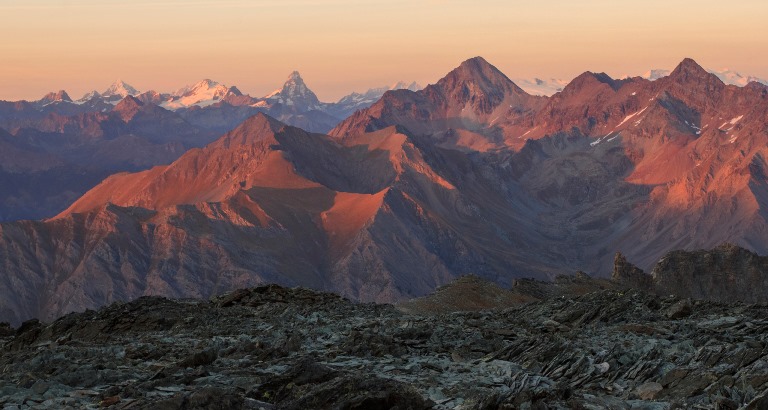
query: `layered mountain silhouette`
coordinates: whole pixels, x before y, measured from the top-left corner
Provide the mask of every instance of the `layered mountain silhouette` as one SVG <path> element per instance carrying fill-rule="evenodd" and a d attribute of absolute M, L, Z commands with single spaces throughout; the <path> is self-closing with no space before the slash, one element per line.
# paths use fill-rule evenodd
<path fill-rule="evenodd" d="M 437 83 L 418 91 L 388 90 L 377 102 L 346 119 L 327 134 L 306 132 L 260 112 L 209 145 L 191 149 L 172 163 L 140 172 L 113 174 L 51 220 L 0 224 L 0 256 L 8 279 L 0 283 L 1 319 L 17 321 L 30 317 L 47 317 L 149 294 L 205 297 L 235 288 L 270 282 L 335 291 L 362 301 L 392 301 L 423 295 L 461 275 L 472 273 L 507 286 L 520 277 L 547 279 L 579 269 L 592 274 L 609 276 L 617 250 L 645 271 L 669 250 L 710 248 L 727 241 L 764 254 L 768 251 L 766 168 L 768 88 L 755 82 L 743 87 L 727 85 L 687 58 L 668 76 L 652 81 L 640 77 L 618 80 L 601 73 L 585 72 L 552 97 L 530 96 L 484 59 L 476 57 L 461 64 Z M 126 97 L 111 115 L 128 122 L 158 108 Z"/>
<path fill-rule="evenodd" d="M 206 79 L 171 93 L 141 92 L 126 82 L 118 80 L 102 92 L 92 91 L 74 102 L 64 90 L 49 93 L 38 101 L 0 102 L 0 129 L 5 129 L 14 136 L 5 142 L 10 148 L 0 154 L 0 221 L 49 218 L 60 212 L 106 176 L 117 171 L 135 171 L 169 163 L 191 148 L 204 146 L 223 133 L 233 129 L 250 116 L 264 112 L 284 122 L 314 131 L 328 131 L 349 113 L 373 104 L 387 89 L 405 87 L 418 90 L 417 84 L 399 83 L 393 86 L 369 90 L 362 99 L 355 93 L 335 103 L 321 103 L 295 71 L 282 87 L 266 97 L 256 98 L 244 94 L 237 88 Z M 31 163 L 21 168 L 15 167 L 19 158 L 42 155 L 54 160 Z"/>
<path fill-rule="evenodd" d="M 7 117 L 4 125 L 12 132 L 5 133 L 4 144 L 7 148 L 0 152 L 0 220 L 6 220 L 51 217 L 65 208 L 74 200 L 111 173 L 119 171 L 135 171 L 171 162 L 190 148 L 204 145 L 217 137 L 213 132 L 193 126 L 177 114 L 150 103 L 144 103 L 129 95 L 107 109 L 76 114 L 42 113 L 31 109 L 27 118 L 12 114 Z M 46 108 L 66 100 L 59 98 L 67 95 L 60 93 Z M 15 105 L 24 109 L 29 103 L 22 102 Z M 26 160 L 29 158 L 48 158 L 44 160 Z M 68 101 L 64 105 L 74 105 Z"/>

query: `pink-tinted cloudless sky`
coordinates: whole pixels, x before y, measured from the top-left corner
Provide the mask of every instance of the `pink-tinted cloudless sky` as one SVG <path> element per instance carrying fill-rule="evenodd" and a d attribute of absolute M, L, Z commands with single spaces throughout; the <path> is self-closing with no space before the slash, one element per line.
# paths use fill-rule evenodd
<path fill-rule="evenodd" d="M 463 60 L 480 54 L 512 78 L 542 77 L 570 79 L 584 71 L 604 71 L 613 76 L 638 75 L 652 68 L 672 68 L 685 57 L 691 57 L 709 69 L 727 68 L 768 79 L 768 0 L 640 0 L 546 0 L 528 1 L 506 0 L 288 0 L 276 1 L 254 0 L 1 0 L 0 13 L 0 99 L 37 99 L 50 90 L 66 89 L 74 99 L 93 88 L 102 91 L 118 77 L 142 90 L 171 91 L 204 78 L 214 79 L 258 97 L 279 86 L 292 70 L 298 70 L 323 101 L 332 101 L 345 94 L 402 80 L 431 84 Z"/>

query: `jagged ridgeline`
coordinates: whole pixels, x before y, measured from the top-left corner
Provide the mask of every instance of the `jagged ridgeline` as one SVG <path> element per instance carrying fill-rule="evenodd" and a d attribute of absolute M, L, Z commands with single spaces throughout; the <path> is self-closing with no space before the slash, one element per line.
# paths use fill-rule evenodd
<path fill-rule="evenodd" d="M 687 58 L 667 76 L 653 81 L 641 78 L 614 79 L 603 73 L 585 72 L 552 97 L 532 96 L 479 56 L 464 62 L 434 84 L 417 91 L 403 89 L 387 91 L 369 107 L 355 112 L 325 134 L 309 132 L 280 121 L 279 112 L 301 103 L 310 109 L 320 102 L 296 73 L 264 103 L 274 110 L 252 116 L 208 144 L 181 148 L 176 161 L 136 172 L 112 174 L 49 220 L 0 223 L 0 318 L 16 325 L 32 316 L 48 321 L 67 313 L 150 295 L 206 298 L 239 288 L 269 283 L 331 291 L 359 301 L 396 302 L 428 294 L 436 288 L 471 273 L 507 288 L 521 279 L 549 280 L 581 270 L 592 276 L 610 277 L 617 249 L 639 268 L 652 274 L 648 285 L 703 298 L 719 283 L 730 288 L 720 294 L 759 302 L 765 285 L 761 268 L 735 277 L 704 269 L 706 261 L 660 276 L 652 272 L 654 264 L 668 252 L 678 249 L 709 249 L 727 241 L 763 255 L 768 253 L 768 225 L 765 220 L 768 88 L 754 81 L 742 87 L 726 84 Z M 205 139 L 190 116 L 127 94 L 109 112 L 53 117 L 55 125 L 108 142 L 127 133 L 155 135 L 151 147 L 185 141 L 184 134 Z M 244 97 L 208 81 L 178 92 L 178 97 L 202 94 L 221 95 L 217 103 L 188 109 L 190 114 L 227 108 L 224 99 Z M 107 123 L 122 131 L 103 135 Z M 123 83 L 114 92 L 132 93 Z M 0 143 L 17 140 L 2 133 Z M 14 162 L 21 169 L 30 162 L 19 160 Z M 699 279 L 699 273 L 712 278 L 710 283 Z M 172 141 L 165 131 L 178 130 Z"/>

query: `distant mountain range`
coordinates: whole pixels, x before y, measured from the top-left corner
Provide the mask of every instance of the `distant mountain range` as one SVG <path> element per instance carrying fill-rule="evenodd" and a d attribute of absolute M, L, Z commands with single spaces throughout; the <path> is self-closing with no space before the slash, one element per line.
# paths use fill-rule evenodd
<path fill-rule="evenodd" d="M 416 83 L 402 83 L 370 90 L 364 94 L 353 93 L 336 103 L 322 103 L 306 85 L 298 72 L 293 72 L 283 86 L 263 98 L 254 98 L 244 94 L 237 89 L 206 79 L 171 93 L 141 92 L 120 79 L 101 92 L 93 91 L 74 101 L 66 91 L 51 92 L 37 101 L 0 102 L 0 144 L 5 147 L 0 157 L 0 220 L 51 218 L 109 174 L 121 171 L 134 171 L 169 163 L 191 148 L 204 146 L 217 136 L 234 128 L 250 116 L 263 112 L 280 120 L 312 131 L 327 132 L 348 115 L 373 103 L 387 91 L 394 88 L 421 89 Z"/>
<path fill-rule="evenodd" d="M 248 117 L 258 112 L 265 112 L 290 124 L 321 132 L 329 130 L 342 119 L 359 109 L 365 108 L 377 100 L 388 90 L 401 89 L 420 90 L 420 86 L 414 82 L 409 84 L 400 82 L 388 87 L 373 88 L 363 93 L 352 93 L 333 103 L 321 102 L 312 90 L 307 86 L 298 72 L 293 71 L 282 87 L 261 98 L 252 97 L 243 93 L 235 86 L 230 87 L 209 79 L 182 88 L 174 92 L 166 93 L 152 91 L 141 92 L 122 80 L 118 80 L 101 93 L 93 90 L 74 102 L 64 90 L 49 93 L 39 100 L 32 102 L 21 101 L 16 104 L 28 104 L 44 115 L 50 113 L 69 115 L 95 111 L 106 112 L 126 97 L 131 96 L 144 103 L 156 105 L 168 110 L 178 112 L 192 123 L 205 128 L 223 132 L 231 129 Z M 14 128 L 17 123 L 4 122 L 4 129 Z"/>
<path fill-rule="evenodd" d="M 722 81 L 726 84 L 740 86 L 742 87 L 747 85 L 751 82 L 757 82 L 768 86 L 768 80 L 767 80 L 752 76 L 746 76 L 729 69 L 724 69 L 722 70 L 706 70 L 713 74 L 714 74 Z M 671 72 L 670 70 L 662 69 L 653 69 L 643 74 L 642 77 L 651 80 L 656 80 L 668 76 Z"/>
<path fill-rule="evenodd" d="M 294 114 L 301 114 L 313 111 L 323 112 L 335 117 L 337 122 L 359 109 L 365 108 L 377 100 L 387 91 L 397 89 L 408 89 L 414 92 L 422 88 L 416 83 L 399 82 L 391 86 L 374 88 L 362 93 L 353 92 L 334 103 L 320 102 L 315 93 L 306 85 L 299 72 L 293 71 L 282 87 L 261 98 L 252 97 L 244 94 L 236 87 L 230 87 L 206 78 L 195 84 L 184 87 L 174 92 L 164 93 L 151 90 L 142 92 L 119 79 L 103 92 L 93 90 L 74 102 L 64 90 L 49 93 L 39 100 L 33 103 L 42 110 L 52 104 L 63 106 L 68 106 L 71 111 L 90 111 L 97 106 L 104 112 L 109 108 L 108 104 L 114 105 L 127 96 L 132 96 L 143 102 L 154 104 L 172 111 L 184 110 L 194 107 L 204 108 L 217 104 L 226 104 L 234 106 L 249 106 L 257 109 L 268 110 L 279 106 L 286 107 Z M 78 105 L 84 107 L 79 110 L 69 105 Z M 319 128 L 327 127 L 319 123 Z"/>
<path fill-rule="evenodd" d="M 728 241 L 761 253 L 768 253 L 768 87 L 755 81 L 743 87 L 728 85 L 688 58 L 667 75 L 654 81 L 639 77 L 615 79 L 603 73 L 584 72 L 551 97 L 530 95 L 480 56 L 465 61 L 434 84 L 417 91 L 402 89 L 387 91 L 369 107 L 355 111 L 326 134 L 310 132 L 282 122 L 269 113 L 310 121 L 323 105 L 295 74 L 281 90 L 257 101 L 268 107 L 204 147 L 187 150 L 171 163 L 136 172 L 112 174 L 50 220 L 0 223 L 0 262 L 7 279 L 0 281 L 0 319 L 14 322 L 31 317 L 48 317 L 149 294 L 204 297 L 231 289 L 268 282 L 333 291 L 361 301 L 392 301 L 423 295 L 461 275 L 472 273 L 505 285 L 520 277 L 547 279 L 579 269 L 595 275 L 609 275 L 617 249 L 646 271 L 665 253 L 674 249 L 711 248 Z M 17 127 L 0 137 L 10 153 L 9 176 L 50 162 L 53 174 L 59 157 L 41 148 L 67 134 L 85 140 L 113 142 L 129 135 L 143 135 L 123 144 L 125 158 L 141 158 L 130 150 L 138 140 L 147 142 L 147 153 L 172 152 L 171 147 L 193 140 L 199 146 L 208 137 L 199 124 L 210 124 L 252 104 L 232 105 L 225 100 L 242 98 L 229 88 L 218 103 L 169 111 L 140 97 L 126 96 L 109 111 L 67 116 L 51 112 L 30 122 L 45 131 Z M 41 103 L 6 103 L 16 108 L 17 117 L 3 121 L 20 121 L 27 107 L 39 113 Z M 101 144 L 96 158 L 123 150 Z M 29 131 L 26 146 L 17 143 Z M 182 99 L 193 87 L 172 97 Z M 207 82 L 197 89 L 213 90 Z M 296 105 L 310 110 L 299 114 Z"/>
<path fill-rule="evenodd" d="M 532 78 L 534 79 L 520 78 L 516 78 L 512 80 L 529 94 L 541 96 L 551 96 L 560 91 L 568 84 L 567 80 L 552 78 L 548 79 Z M 745 86 L 750 82 L 758 82 L 762 84 L 768 85 L 768 80 L 752 76 L 744 75 L 729 69 L 707 71 L 714 74 L 723 82 L 730 85 Z M 641 77 L 650 80 L 656 80 L 670 75 L 671 70 L 663 69 L 653 69 L 644 73 Z"/>

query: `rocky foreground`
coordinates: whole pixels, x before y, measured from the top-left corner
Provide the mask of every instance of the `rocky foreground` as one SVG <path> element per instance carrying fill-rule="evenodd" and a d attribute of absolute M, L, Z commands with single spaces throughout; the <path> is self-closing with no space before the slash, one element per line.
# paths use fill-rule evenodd
<path fill-rule="evenodd" d="M 657 296 L 635 290 L 626 291 L 600 285 L 590 293 L 539 292 L 550 297 L 498 310 L 450 312 L 451 303 L 412 303 L 406 306 L 357 304 L 331 294 L 269 286 L 237 291 L 206 301 L 145 297 L 129 303 L 116 303 L 100 310 L 65 316 L 49 324 L 27 321 L 19 329 L 0 328 L 6 335 L 0 343 L 0 404 L 5 408 L 244 409 L 495 409 L 499 408 L 668 409 L 676 408 L 759 409 L 768 408 L 768 305 L 727 304 Z M 483 288 L 475 278 L 460 280 L 455 286 Z M 576 277 L 559 289 L 583 289 Z M 492 295 L 504 304 L 503 291 Z M 447 298 L 450 287 L 435 294 Z"/>

